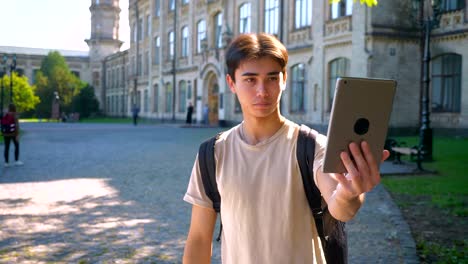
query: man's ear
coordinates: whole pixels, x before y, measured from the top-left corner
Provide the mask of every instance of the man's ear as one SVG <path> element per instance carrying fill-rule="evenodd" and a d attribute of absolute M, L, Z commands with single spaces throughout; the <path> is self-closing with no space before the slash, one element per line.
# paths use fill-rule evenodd
<path fill-rule="evenodd" d="M 236 92 L 235 87 L 235 83 L 234 81 L 228 73 L 226 76 L 226 81 L 231 91 L 231 92 L 235 94 Z"/>

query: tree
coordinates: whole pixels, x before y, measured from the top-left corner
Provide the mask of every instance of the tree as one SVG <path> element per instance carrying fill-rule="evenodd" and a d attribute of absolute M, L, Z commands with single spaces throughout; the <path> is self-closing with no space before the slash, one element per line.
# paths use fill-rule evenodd
<path fill-rule="evenodd" d="M 72 105 L 73 111 L 76 112 L 80 113 L 80 117 L 84 117 L 85 118 L 90 116 L 91 114 L 96 113 L 99 111 L 99 103 L 95 95 L 93 86 L 87 85 L 82 89 L 81 89 L 79 94 L 73 98 L 73 102 Z"/>
<path fill-rule="evenodd" d="M 16 106 L 18 112 L 25 112 L 29 110 L 34 109 L 35 107 L 40 101 L 39 97 L 35 95 L 36 86 L 30 86 L 28 80 L 27 76 L 19 76 L 15 73 L 13 73 L 13 102 Z M 4 97 L 3 104 L 4 109 L 10 102 L 10 78 L 7 74 L 3 77 L 4 93 Z"/>
<path fill-rule="evenodd" d="M 362 5 L 363 3 L 370 7 L 371 7 L 378 4 L 378 1 L 376 0 L 359 0 Z M 331 3 L 336 3 L 342 1 L 346 1 L 344 0 L 330 0 Z M 356 2 L 356 0 L 353 1 Z"/>
<path fill-rule="evenodd" d="M 51 108 L 54 97 L 54 92 L 58 93 L 60 99 L 59 102 L 61 111 L 69 112 L 71 109 L 71 104 L 74 96 L 76 96 L 84 86 L 84 83 L 71 72 L 63 56 L 58 51 L 52 51 L 42 61 L 40 70 L 36 76 L 36 80 L 37 92 L 42 102 L 36 107 L 36 113 L 38 117 L 49 118 L 51 115 Z"/>

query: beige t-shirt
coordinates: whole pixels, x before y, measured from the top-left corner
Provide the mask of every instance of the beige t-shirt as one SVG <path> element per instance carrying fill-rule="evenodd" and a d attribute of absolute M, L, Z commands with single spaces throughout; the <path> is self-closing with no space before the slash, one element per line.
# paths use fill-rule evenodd
<path fill-rule="evenodd" d="M 297 124 L 287 120 L 283 126 L 270 138 L 255 145 L 248 145 L 240 136 L 241 124 L 223 133 L 215 146 L 217 184 L 221 198 L 221 217 L 223 225 L 222 240 L 222 260 L 223 264 L 292 263 L 326 263 L 323 253 L 313 217 L 306 198 L 299 167 L 296 157 L 296 145 L 299 128 Z M 183 200 L 195 205 L 212 209 L 212 203 L 205 193 L 199 169 L 197 156 L 193 169 L 187 192 Z M 314 131 L 316 135 L 316 149 L 314 165 L 314 171 L 321 167 L 326 141 L 326 137 Z"/>

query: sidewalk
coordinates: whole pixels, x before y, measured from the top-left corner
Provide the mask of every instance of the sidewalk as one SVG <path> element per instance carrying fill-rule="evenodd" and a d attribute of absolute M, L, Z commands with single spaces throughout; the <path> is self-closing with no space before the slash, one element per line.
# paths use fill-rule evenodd
<path fill-rule="evenodd" d="M 26 165 L 19 167 L 1 168 L 0 185 L 0 263 L 155 263 L 168 264 L 181 263 L 182 255 L 190 219 L 190 206 L 182 200 L 199 143 L 218 132 L 218 128 L 194 129 L 181 129 L 176 125 L 138 126 L 138 130 L 130 124 L 36 124 L 23 124 L 25 132 L 22 138 L 22 159 Z M 418 263 L 414 241 L 403 217 L 384 187 L 380 185 L 368 194 L 366 202 L 354 220 L 347 223 L 350 264 L 373 263 Z M 382 174 L 405 172 L 404 168 L 386 162 L 382 166 Z M 219 242 L 214 242 L 212 263 L 220 263 Z M 174 156 L 179 161 L 174 166 Z"/>

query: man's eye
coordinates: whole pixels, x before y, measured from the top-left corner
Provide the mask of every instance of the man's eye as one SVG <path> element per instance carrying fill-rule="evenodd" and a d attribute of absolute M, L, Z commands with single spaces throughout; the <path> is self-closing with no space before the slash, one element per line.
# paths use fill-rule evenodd
<path fill-rule="evenodd" d="M 272 81 L 277 81 L 280 79 L 276 76 L 271 76 L 273 77 L 269 77 L 269 80 Z"/>
<path fill-rule="evenodd" d="M 247 78 L 243 80 L 248 83 L 253 83 L 254 82 L 254 78 Z"/>

